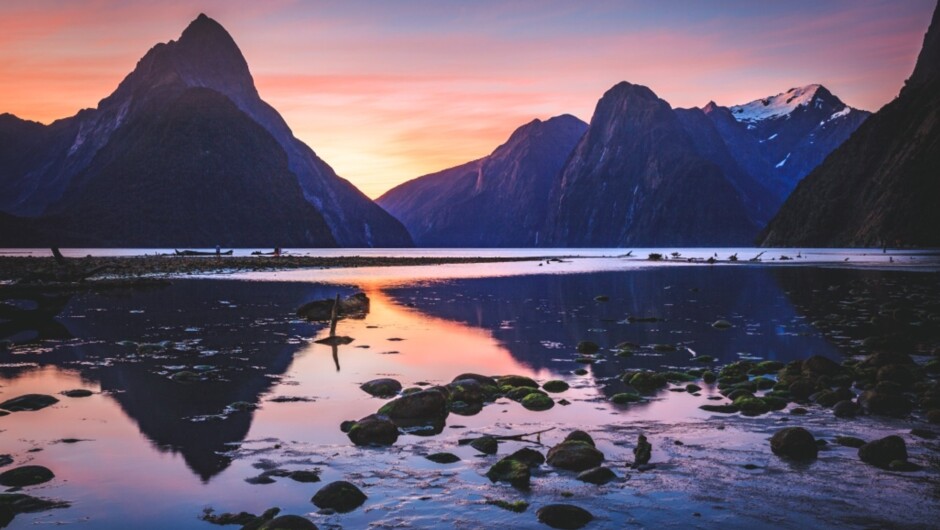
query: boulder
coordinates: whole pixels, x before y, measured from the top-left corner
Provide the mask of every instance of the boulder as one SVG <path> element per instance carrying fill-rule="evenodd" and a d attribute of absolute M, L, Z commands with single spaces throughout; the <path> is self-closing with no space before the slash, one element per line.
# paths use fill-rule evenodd
<path fill-rule="evenodd" d="M 509 375 L 498 377 L 496 380 L 500 388 L 505 386 L 512 387 L 520 387 L 539 388 L 539 384 L 531 378 L 517 375 Z"/>
<path fill-rule="evenodd" d="M 0 408 L 10 412 L 31 411 L 37 411 L 57 403 L 58 399 L 52 396 L 41 394 L 27 394 L 4 401 L 0 404 Z"/>
<path fill-rule="evenodd" d="M 346 481 L 336 481 L 322 487 L 312 498 L 311 502 L 321 509 L 330 509 L 340 513 L 346 513 L 356 509 L 364 503 L 367 497 L 358 487 Z"/>
<path fill-rule="evenodd" d="M 475 439 L 470 442 L 470 446 L 481 453 L 488 455 L 492 455 L 498 453 L 498 442 L 494 437 L 486 435 Z"/>
<path fill-rule="evenodd" d="M 565 441 L 549 449 L 547 457 L 547 461 L 549 465 L 562 469 L 580 472 L 600 465 L 604 459 L 604 455 L 592 445 L 582 441 Z"/>
<path fill-rule="evenodd" d="M 92 391 L 85 389 L 72 389 L 70 390 L 66 390 L 60 393 L 67 397 L 77 398 L 86 397 L 93 395 Z"/>
<path fill-rule="evenodd" d="M 478 374 L 470 373 L 466 373 L 456 376 L 451 382 L 455 382 L 468 379 L 471 379 L 476 381 L 485 387 L 489 387 L 498 388 L 499 385 L 495 379 L 491 377 Z"/>
<path fill-rule="evenodd" d="M 576 478 L 581 481 L 599 485 L 605 484 L 617 478 L 617 475 L 607 467 L 600 466 L 586 470 L 578 474 Z"/>
<path fill-rule="evenodd" d="M 833 376 L 841 373 L 844 369 L 840 364 L 826 357 L 815 355 L 803 361 L 802 366 L 802 371 L 816 376 L 823 375 Z"/>
<path fill-rule="evenodd" d="M 797 460 L 811 460 L 817 458 L 818 446 L 815 439 L 811 433 L 802 427 L 789 427 L 780 430 L 775 433 L 771 439 L 770 444 L 773 453 L 779 456 Z"/>
<path fill-rule="evenodd" d="M 506 482 L 519 489 L 528 489 L 531 475 L 529 466 L 524 463 L 509 457 L 507 457 L 500 460 L 489 469 L 486 475 L 492 482 Z"/>
<path fill-rule="evenodd" d="M 458 462 L 460 459 L 458 456 L 451 453 L 443 452 L 428 454 L 425 458 L 433 462 L 441 464 L 449 464 Z"/>
<path fill-rule="evenodd" d="M 855 417 L 858 413 L 859 407 L 856 403 L 850 400 L 843 400 L 835 404 L 832 409 L 833 413 L 836 417 L 846 419 Z"/>
<path fill-rule="evenodd" d="M 386 415 L 392 420 L 418 421 L 429 420 L 444 420 L 448 414 L 448 404 L 444 393 L 435 389 L 428 389 L 405 395 L 391 401 L 380 408 L 379 414 Z"/>
<path fill-rule="evenodd" d="M 913 404 L 905 396 L 895 393 L 876 390 L 870 390 L 864 392 L 859 396 L 858 401 L 862 408 L 871 414 L 895 417 L 905 417 L 913 410 Z"/>
<path fill-rule="evenodd" d="M 367 393 L 375 397 L 386 398 L 390 398 L 395 396 L 402 390 L 402 386 L 400 382 L 394 379 L 388 378 L 380 378 L 363 383 L 360 388 Z"/>
<path fill-rule="evenodd" d="M 871 354 L 860 363 L 860 366 L 878 368 L 889 365 L 911 365 L 916 364 L 908 354 L 894 351 L 884 351 Z"/>
<path fill-rule="evenodd" d="M 262 524 L 258 530 L 318 530 L 318 527 L 311 521 L 303 517 L 295 515 L 284 515 L 275 518 Z"/>
<path fill-rule="evenodd" d="M 576 349 L 578 353 L 592 355 L 600 350 L 599 345 L 591 341 L 580 341 L 577 345 Z"/>
<path fill-rule="evenodd" d="M 569 385 L 567 382 L 560 380 L 550 380 L 543 384 L 542 387 L 545 391 L 555 393 L 563 392 L 569 389 Z"/>
<path fill-rule="evenodd" d="M 376 414 L 365 417 L 351 426 L 347 434 L 350 440 L 357 446 L 365 446 L 369 445 L 384 446 L 392 445 L 397 441 L 399 434 L 398 426 L 386 416 Z"/>
<path fill-rule="evenodd" d="M 35 485 L 47 482 L 53 479 L 55 476 L 52 471 L 43 466 L 35 465 L 28 465 L 14 468 L 0 474 L 0 485 L 11 487 L 23 487 Z"/>
<path fill-rule="evenodd" d="M 897 460 L 906 461 L 908 456 L 904 439 L 896 435 L 892 435 L 868 443 L 860 447 L 858 451 L 859 458 L 864 462 L 882 468 L 888 468 L 892 462 Z"/>
<path fill-rule="evenodd" d="M 545 457 L 539 451 L 529 448 L 522 448 L 509 455 L 507 458 L 515 460 L 525 464 L 531 468 L 538 467 L 545 463 Z"/>
<path fill-rule="evenodd" d="M 588 511 L 574 505 L 562 504 L 552 504 L 543 507 L 538 510 L 536 515 L 539 521 L 553 528 L 567 530 L 575 530 L 583 527 L 594 519 L 593 515 Z"/>
<path fill-rule="evenodd" d="M 525 396 L 521 401 L 522 406 L 529 410 L 536 411 L 544 411 L 553 408 L 555 404 L 552 398 L 542 393 L 534 392 Z"/>

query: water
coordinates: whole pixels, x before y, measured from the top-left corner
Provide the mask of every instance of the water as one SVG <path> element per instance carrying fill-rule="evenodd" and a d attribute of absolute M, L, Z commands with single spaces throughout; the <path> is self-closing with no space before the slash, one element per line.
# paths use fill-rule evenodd
<path fill-rule="evenodd" d="M 616 376 L 625 369 L 699 366 L 692 357 L 706 354 L 727 362 L 742 359 L 794 360 L 817 354 L 835 358 L 864 352 L 862 340 L 874 331 L 863 323 L 873 309 L 908 299 L 929 305 L 940 293 L 936 272 L 886 271 L 881 262 L 857 269 L 833 268 L 828 263 L 798 267 L 680 265 L 597 257 L 565 263 L 525 263 L 278 272 L 180 280 L 156 289 L 72 295 L 55 320 L 33 330 L 0 324 L 0 335 L 15 344 L 0 354 L 0 400 L 26 393 L 46 393 L 61 399 L 54 407 L 0 417 L 0 453 L 11 453 L 16 464 L 44 464 L 56 473 L 54 481 L 25 489 L 31 495 L 71 501 L 71 508 L 17 516 L 9 528 L 25 528 L 37 524 L 73 524 L 89 528 L 215 528 L 197 518 L 205 510 L 260 513 L 273 506 L 312 518 L 321 528 L 539 527 L 534 510 L 552 502 L 569 502 L 589 509 L 598 519 L 592 528 L 659 527 L 845 526 L 929 525 L 938 518 L 936 449 L 928 442 L 907 437 L 912 459 L 927 466 L 925 471 L 906 475 L 881 471 L 859 462 L 853 450 L 834 446 L 810 466 L 794 466 L 771 455 L 766 440 L 788 415 L 785 411 L 757 418 L 714 416 L 696 408 L 717 392 L 707 386 L 701 396 L 663 391 L 647 404 L 616 406 L 606 398 L 626 389 Z M 374 413 L 385 401 L 364 394 L 358 385 L 375 377 L 394 377 L 406 385 L 447 383 L 463 372 L 527 375 L 538 380 L 565 379 L 573 388 L 555 397 L 572 403 L 535 413 L 504 397 L 474 416 L 449 415 L 444 433 L 429 437 L 403 435 L 391 449 L 356 448 L 339 429 L 340 422 Z M 498 457 L 483 457 L 456 440 L 481 433 L 512 434 L 551 428 L 540 440 L 550 447 L 575 427 L 590 431 L 621 480 L 599 487 L 579 482 L 571 474 L 542 467 L 528 493 L 488 481 L 483 474 Z M 324 326 L 296 319 L 292 311 L 307 301 L 361 290 L 372 299 L 366 318 L 340 321 L 339 332 L 356 340 L 335 350 L 312 341 L 325 335 Z M 828 412 L 817 409 L 797 421 L 825 439 L 841 434 L 870 438 L 909 431 L 910 421 L 870 419 L 836 423 Z M 345 515 L 319 515 L 309 499 L 321 485 L 340 478 L 359 484 L 370 498 L 362 508 Z M 606 354 L 594 365 L 577 364 L 576 343 L 591 339 L 605 349 L 627 340 L 642 346 L 631 358 Z M 322 483 L 302 484 L 283 477 L 266 486 L 245 482 L 270 466 L 321 471 Z M 640 431 L 653 442 L 655 470 L 641 474 L 624 468 Z M 485 504 L 486 499 L 526 500 L 533 505 L 521 515 Z M 168 378 L 182 369 L 211 374 L 211 381 L 186 384 Z M 463 460 L 448 466 L 430 463 L 422 454 L 450 450 Z M 143 344 L 171 340 L 176 350 L 141 353 L 125 340 Z M 230 412 L 225 408 L 238 400 L 259 405 L 253 412 Z M 78 387 L 96 392 L 89 398 L 68 398 L 58 393 Z M 918 334 L 915 348 L 937 343 L 932 332 Z M 527 444 L 511 441 L 500 446 L 502 456 Z M 710 326 L 719 317 L 735 325 L 724 332 Z M 629 323 L 629 317 L 657 317 L 655 322 Z M 874 503 L 871 483 L 882 484 Z"/>

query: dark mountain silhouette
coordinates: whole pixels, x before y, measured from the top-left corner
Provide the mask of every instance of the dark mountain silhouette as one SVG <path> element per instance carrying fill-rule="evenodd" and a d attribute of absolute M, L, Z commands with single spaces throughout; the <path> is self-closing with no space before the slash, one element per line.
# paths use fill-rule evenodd
<path fill-rule="evenodd" d="M 217 243 L 242 246 L 410 246 L 411 241 L 404 227 L 337 174 L 294 136 L 279 114 L 259 97 L 244 57 L 224 27 L 202 14 L 186 28 L 179 40 L 154 46 L 111 95 L 101 101 L 96 109 L 85 109 L 73 117 L 44 126 L 5 115 L 0 118 L 0 140 L 16 139 L 0 148 L 0 184 L 12 191 L 0 200 L 0 210 L 18 217 L 31 219 L 38 236 L 31 241 L 34 245 L 170 245 L 212 246 Z M 3 230 L 3 244 L 10 244 L 11 230 Z M 108 211 L 106 220 L 87 218 Z"/>
<path fill-rule="evenodd" d="M 674 111 L 647 87 L 623 82 L 608 90 L 598 103 L 589 127 L 570 158 L 552 195 L 549 246 L 621 246 L 722 245 L 747 244 L 756 234 L 760 226 L 748 217 L 743 198 L 724 174 L 721 167 L 700 154 Z"/>
<path fill-rule="evenodd" d="M 885 106 L 863 123 L 853 135 L 803 180 L 762 234 L 761 243 L 766 246 L 870 246 L 884 243 L 940 247 L 940 209 L 936 206 L 940 191 L 940 4 L 937 5 L 913 73 L 896 99 Z"/>
<path fill-rule="evenodd" d="M 385 194 L 375 201 L 406 225 L 417 245 L 431 247 L 522 247 L 537 246 L 544 237 L 545 220 L 548 214 L 548 196 L 565 162 L 587 127 L 585 123 L 569 114 L 543 121 L 535 120 L 517 129 L 506 142 L 486 157 L 443 171 L 418 178 L 400 185 Z"/>

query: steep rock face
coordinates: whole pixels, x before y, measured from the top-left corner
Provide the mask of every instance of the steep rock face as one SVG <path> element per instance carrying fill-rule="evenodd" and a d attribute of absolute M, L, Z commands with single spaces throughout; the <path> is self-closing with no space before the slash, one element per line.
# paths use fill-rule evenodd
<path fill-rule="evenodd" d="M 742 198 L 727 179 L 718 165 L 701 156 L 672 109 L 648 88 L 623 82 L 610 89 L 599 101 L 588 129 L 575 149 L 550 200 L 554 212 L 549 221 L 551 232 L 548 244 L 560 246 L 588 246 L 732 245 L 748 243 L 757 232 L 757 225 L 749 219 Z"/>
<path fill-rule="evenodd" d="M 914 71 L 899 96 L 865 121 L 853 135 L 803 180 L 762 234 L 762 244 L 766 246 L 864 246 L 885 244 L 896 245 L 940 246 L 940 209 L 936 206 L 940 191 L 940 5 L 937 6 Z"/>
<path fill-rule="evenodd" d="M 260 126 L 286 156 L 287 169 L 293 174 L 302 195 L 319 213 L 328 227 L 328 238 L 318 237 L 307 240 L 305 245 L 380 246 L 410 246 L 411 241 L 404 227 L 347 182 L 339 177 L 305 145 L 295 138 L 279 114 L 259 98 L 245 59 L 229 34 L 218 23 L 201 14 L 185 30 L 179 40 L 157 45 L 151 49 L 111 95 L 101 101 L 96 109 L 83 110 L 74 117 L 52 123 L 45 132 L 46 140 L 36 142 L 32 150 L 43 153 L 29 163 L 5 166 L 0 181 L 17 191 L 15 198 L 0 202 L 0 208 L 9 213 L 22 216 L 63 217 L 72 207 L 66 198 L 75 197 L 99 175 L 91 170 L 97 157 L 112 140 L 127 133 L 126 125 L 159 104 L 167 105 L 189 89 L 204 88 L 225 96 L 238 110 Z M 181 159 L 199 155 L 180 145 L 180 151 L 168 154 Z M 117 188 L 110 191 L 110 200 L 119 201 L 124 190 Z M 312 226 L 311 235 L 323 233 L 320 227 Z M 224 173 L 232 168 L 223 165 L 215 169 Z M 48 229 L 54 229 L 51 222 L 39 221 Z M 279 232 L 272 226 L 272 238 Z M 99 238 L 90 234 L 90 242 Z M 7 161 L 0 152 L 0 162 Z M 133 142 L 121 137 L 120 142 Z"/>
<path fill-rule="evenodd" d="M 517 129 L 506 142 L 487 157 L 407 182 L 389 191 L 376 202 L 404 223 L 418 246 L 439 247 L 525 247 L 538 245 L 543 238 L 550 191 L 570 153 L 588 126 L 569 114 L 543 121 L 535 120 Z"/>

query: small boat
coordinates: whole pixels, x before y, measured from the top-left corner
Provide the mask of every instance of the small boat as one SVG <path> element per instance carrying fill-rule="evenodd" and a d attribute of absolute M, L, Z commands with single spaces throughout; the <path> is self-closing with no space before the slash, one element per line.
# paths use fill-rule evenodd
<path fill-rule="evenodd" d="M 178 250 L 174 249 L 176 256 L 209 256 L 224 255 L 228 256 L 233 254 L 233 249 L 218 252 L 212 251 Z"/>

